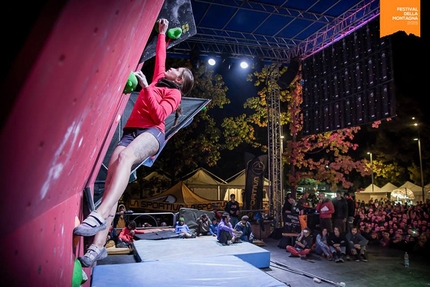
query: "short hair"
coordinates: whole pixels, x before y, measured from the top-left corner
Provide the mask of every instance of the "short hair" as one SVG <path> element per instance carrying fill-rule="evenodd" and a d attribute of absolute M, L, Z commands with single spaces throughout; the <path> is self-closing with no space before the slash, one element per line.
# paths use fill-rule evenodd
<path fill-rule="evenodd" d="M 127 227 L 131 227 L 129 229 L 133 230 L 136 229 L 137 224 L 136 223 L 134 220 L 132 220 L 128 223 Z"/>
<path fill-rule="evenodd" d="M 222 215 L 222 218 L 223 220 L 227 218 L 228 216 L 229 218 L 229 213 L 228 212 L 224 212 Z"/>

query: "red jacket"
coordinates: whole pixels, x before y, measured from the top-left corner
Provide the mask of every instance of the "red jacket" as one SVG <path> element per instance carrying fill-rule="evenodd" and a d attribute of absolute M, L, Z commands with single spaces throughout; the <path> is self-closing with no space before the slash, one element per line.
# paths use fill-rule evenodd
<path fill-rule="evenodd" d="M 177 109 L 181 101 L 181 92 L 177 89 L 173 89 L 165 87 L 157 87 L 156 84 L 160 79 L 164 77 L 166 54 L 166 43 L 164 34 L 159 34 L 157 42 L 155 68 L 152 82 L 145 88 L 141 90 L 128 120 L 124 128 L 143 128 L 156 127 L 165 134 L 165 119 Z"/>
<path fill-rule="evenodd" d="M 322 218 L 332 218 L 332 214 L 335 212 L 334 207 L 334 206 L 331 200 L 327 199 L 326 199 L 322 202 L 317 204 L 316 209 L 316 211 L 319 213 L 319 217 Z"/>
<path fill-rule="evenodd" d="M 127 227 L 124 227 L 121 231 L 118 237 L 121 240 L 125 242 L 132 242 L 134 241 L 133 236 L 134 238 L 134 234 L 144 234 L 144 230 L 140 230 L 136 229 L 135 230 L 131 230 Z"/>

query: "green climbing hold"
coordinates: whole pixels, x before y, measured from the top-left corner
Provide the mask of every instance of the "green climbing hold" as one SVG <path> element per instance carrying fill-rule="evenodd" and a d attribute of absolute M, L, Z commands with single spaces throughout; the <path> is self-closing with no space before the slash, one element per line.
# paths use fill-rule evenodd
<path fill-rule="evenodd" d="M 175 28 L 172 28 L 167 31 L 167 36 L 171 39 L 175 40 L 179 38 L 182 34 L 182 29 L 179 27 Z"/>
<path fill-rule="evenodd" d="M 72 287 L 78 287 L 82 285 L 83 281 L 83 271 L 82 266 L 79 260 L 75 258 L 74 265 L 72 280 Z"/>
<path fill-rule="evenodd" d="M 133 71 L 129 74 L 129 75 L 128 79 L 124 88 L 124 89 L 123 93 L 127 93 L 126 94 L 133 92 L 136 88 L 138 83 L 138 81 Z"/>

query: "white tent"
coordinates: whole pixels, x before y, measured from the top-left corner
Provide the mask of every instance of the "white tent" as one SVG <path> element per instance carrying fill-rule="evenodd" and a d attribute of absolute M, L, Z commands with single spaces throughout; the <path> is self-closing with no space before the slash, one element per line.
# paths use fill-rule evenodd
<path fill-rule="evenodd" d="M 404 188 L 399 188 L 392 191 L 391 194 L 391 199 L 394 200 L 411 200 L 415 199 L 415 198 L 414 194 L 411 189 L 403 187 Z"/>
<path fill-rule="evenodd" d="M 228 179 L 227 178 L 227 183 L 226 185 L 227 189 L 223 199 L 227 201 L 230 200 L 230 195 L 234 193 L 236 197 L 236 199 L 242 207 L 243 201 L 242 194 L 245 188 L 246 180 L 246 173 L 244 168 L 243 170 L 234 175 Z M 268 188 L 270 185 L 270 181 L 266 178 L 264 178 L 263 191 L 264 195 L 263 200 L 263 202 L 267 202 L 269 201 L 268 194 Z"/>
<path fill-rule="evenodd" d="M 391 192 L 399 187 L 389 182 L 380 188 L 382 191 Z"/>
<path fill-rule="evenodd" d="M 371 184 L 365 188 L 362 192 L 366 192 L 366 193 L 370 192 L 374 192 L 381 191 L 381 188 L 374 184 Z"/>
<path fill-rule="evenodd" d="M 399 189 L 405 188 L 409 189 L 413 192 L 415 200 L 413 201 L 422 201 L 423 197 L 422 196 L 422 187 L 415 184 L 409 181 L 406 181 L 403 185 L 399 186 Z"/>
<path fill-rule="evenodd" d="M 187 185 L 187 187 L 200 196 L 212 200 L 218 200 L 223 198 L 223 191 L 225 191 L 225 186 L 227 182 L 205 169 L 201 167 L 197 169 L 186 175 L 182 179 L 183 183 Z"/>
<path fill-rule="evenodd" d="M 427 193 L 430 193 L 430 183 L 426 185 L 425 184 L 424 188 Z"/>
<path fill-rule="evenodd" d="M 374 200 L 376 199 L 385 198 L 387 194 L 386 195 L 386 191 L 382 190 L 381 188 L 374 184 L 371 184 L 368 186 L 363 190 L 355 193 L 355 199 L 358 200 L 367 202 L 372 199 Z"/>

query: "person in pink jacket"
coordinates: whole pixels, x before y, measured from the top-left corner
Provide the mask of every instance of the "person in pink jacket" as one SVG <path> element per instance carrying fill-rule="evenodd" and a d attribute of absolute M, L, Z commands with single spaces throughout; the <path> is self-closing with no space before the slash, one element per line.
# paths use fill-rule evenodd
<path fill-rule="evenodd" d="M 159 33 L 157 41 L 154 76 L 152 81 L 149 85 L 145 76 L 141 71 L 135 73 L 141 88 L 134 107 L 128 120 L 125 125 L 123 136 L 113 152 L 109 163 L 104 195 L 100 206 L 94 211 L 78 226 L 74 230 L 74 234 L 80 236 L 94 236 L 93 244 L 88 249 L 84 256 L 86 265 L 93 263 L 108 256 L 104 245 L 108 230 L 114 217 L 118 202 L 128 184 L 132 166 L 139 163 L 156 154 L 165 142 L 165 121 L 167 117 L 178 109 L 183 95 L 187 95 L 191 90 L 194 84 L 194 77 L 191 71 L 185 67 L 165 69 L 166 51 L 166 33 L 168 29 L 168 21 L 161 18 L 158 22 L 158 29 Z"/>
<path fill-rule="evenodd" d="M 325 198 L 325 194 L 321 191 L 319 194 L 319 201 L 316 207 L 316 212 L 320 213 L 319 214 L 320 226 L 321 229 L 326 228 L 329 233 L 333 233 L 332 219 L 332 215 L 334 212 L 334 206 L 332 202 L 329 198 Z"/>

